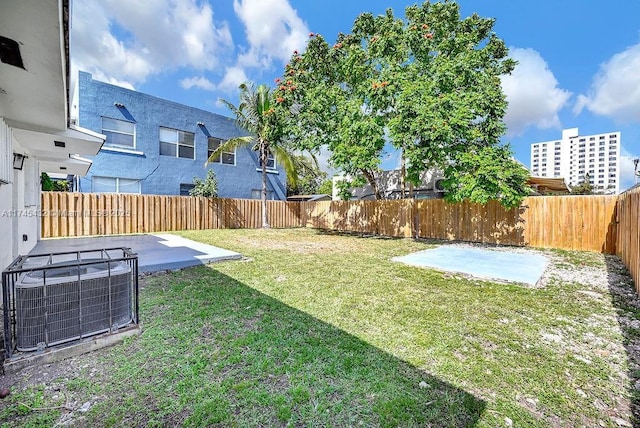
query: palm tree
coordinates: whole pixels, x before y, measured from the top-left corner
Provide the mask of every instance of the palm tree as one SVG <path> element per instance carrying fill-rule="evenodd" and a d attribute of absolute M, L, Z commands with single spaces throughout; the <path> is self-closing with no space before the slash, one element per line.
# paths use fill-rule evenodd
<path fill-rule="evenodd" d="M 247 136 L 231 138 L 219 146 L 211 155 L 206 164 L 213 161 L 223 152 L 233 151 L 239 147 L 251 145 L 253 150 L 258 151 L 261 166 L 262 180 L 262 190 L 261 194 L 262 208 L 262 222 L 264 228 L 269 228 L 267 212 L 267 162 L 270 154 L 274 156 L 284 169 L 288 180 L 295 185 L 297 181 L 296 169 L 291 148 L 281 141 L 282 125 L 275 111 L 271 89 L 263 84 L 256 87 L 253 83 L 244 83 L 239 86 L 240 92 L 238 107 L 223 99 L 219 99 L 236 115 L 237 126 L 252 134 Z"/>

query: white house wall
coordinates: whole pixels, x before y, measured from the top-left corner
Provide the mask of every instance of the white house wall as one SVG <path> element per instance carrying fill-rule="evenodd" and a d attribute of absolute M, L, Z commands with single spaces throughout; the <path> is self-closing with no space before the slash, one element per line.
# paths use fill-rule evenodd
<path fill-rule="evenodd" d="M 9 166 L 9 180 L 3 180 L 11 182 L 0 184 L 0 237 L 3 243 L 0 247 L 0 269 L 4 269 L 12 260 L 20 254 L 25 254 L 32 250 L 38 240 L 39 224 L 40 190 L 38 165 L 36 158 L 28 157 L 24 162 L 22 170 L 13 169 L 13 162 Z M 29 155 L 12 136 L 11 128 L 0 117 L 0 146 L 3 152 L 1 156 L 9 156 L 13 160 L 13 153 L 19 153 Z M 27 241 L 23 241 L 23 234 L 27 237 Z"/>
<path fill-rule="evenodd" d="M 17 197 L 16 201 L 18 208 L 16 216 L 18 220 L 17 229 L 18 254 L 26 254 L 32 250 L 36 244 L 39 237 L 40 225 L 40 190 L 39 179 L 36 187 L 32 177 L 38 173 L 38 169 L 37 160 L 33 158 L 26 159 L 22 170 L 14 170 L 18 177 L 16 181 Z"/>

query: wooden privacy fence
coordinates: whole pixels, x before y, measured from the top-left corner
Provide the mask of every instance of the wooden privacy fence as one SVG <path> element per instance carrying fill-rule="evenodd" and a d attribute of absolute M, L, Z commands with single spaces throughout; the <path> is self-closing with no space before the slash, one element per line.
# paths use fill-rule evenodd
<path fill-rule="evenodd" d="M 613 254 L 616 248 L 616 196 L 561 196 L 557 197 L 527 197 L 519 208 L 507 209 L 493 201 L 485 205 L 470 203 L 450 204 L 442 200 L 349 201 L 301 202 L 301 226 L 376 234 L 395 237 L 413 237 L 477 242 L 497 244 L 596 251 Z"/>
<path fill-rule="evenodd" d="M 58 237 L 160 232 L 169 231 L 232 228 L 258 228 L 262 226 L 262 212 L 260 200 L 227 199 L 195 197 L 122 194 L 100 194 L 53 192 L 42 192 L 42 209 L 41 234 L 43 238 Z M 300 226 L 299 215 L 299 206 L 297 202 L 267 201 L 270 225 L 280 228 Z"/>
<path fill-rule="evenodd" d="M 630 272 L 633 278 L 637 292 L 640 292 L 640 188 L 636 188 L 619 195 L 617 210 L 618 226 L 617 249 L 616 253 L 621 259 Z"/>
<path fill-rule="evenodd" d="M 519 208 L 505 209 L 495 201 L 484 205 L 470 203 L 450 204 L 441 199 L 425 200 L 294 202 L 268 201 L 269 224 L 274 228 L 308 227 L 376 234 L 394 237 L 413 237 L 480 242 L 487 243 L 597 251 L 613 254 L 616 250 L 616 196 L 563 196 L 559 197 L 527 197 Z M 42 192 L 42 238 L 56 237 L 102 235 L 224 228 L 259 228 L 263 225 L 260 200 L 227 199 L 175 196 Z M 630 204 L 634 199 L 637 213 L 637 199 L 629 198 Z"/>

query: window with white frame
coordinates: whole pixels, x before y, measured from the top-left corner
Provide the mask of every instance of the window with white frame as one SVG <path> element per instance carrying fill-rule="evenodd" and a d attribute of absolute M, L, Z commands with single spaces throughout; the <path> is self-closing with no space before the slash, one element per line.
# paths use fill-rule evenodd
<path fill-rule="evenodd" d="M 135 148 L 136 132 L 135 123 L 111 118 L 106 117 L 102 117 L 102 132 L 106 137 L 105 146 L 110 147 L 133 149 Z"/>
<path fill-rule="evenodd" d="M 194 133 L 168 128 L 160 127 L 159 137 L 159 151 L 160 155 L 177 157 L 191 159 L 195 159 L 195 135 Z"/>
<path fill-rule="evenodd" d="M 269 151 L 267 154 L 266 167 L 267 170 L 275 170 L 276 168 L 275 156 Z M 259 154 L 259 163 L 261 169 L 262 167 L 262 160 Z"/>
<path fill-rule="evenodd" d="M 97 193 L 130 193 L 141 194 L 141 180 L 112 177 L 104 177 L 94 176 L 92 179 L 92 192 Z"/>
<path fill-rule="evenodd" d="M 236 155 L 235 151 L 222 151 L 216 158 L 211 160 L 211 162 L 224 164 L 229 165 L 235 165 L 235 159 Z M 222 139 L 214 137 L 208 137 L 208 158 L 210 158 L 214 151 L 223 143 Z"/>

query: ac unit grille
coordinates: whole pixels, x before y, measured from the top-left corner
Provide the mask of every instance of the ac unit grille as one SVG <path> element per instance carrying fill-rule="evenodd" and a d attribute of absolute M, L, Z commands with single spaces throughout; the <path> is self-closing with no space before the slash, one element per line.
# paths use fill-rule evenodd
<path fill-rule="evenodd" d="M 17 285 L 15 290 L 16 312 L 16 348 L 21 351 L 37 350 L 39 343 L 45 343 L 50 346 L 108 331 L 113 327 L 122 327 L 132 322 L 131 299 L 131 275 L 129 267 L 125 273 L 97 278 L 79 280 L 48 285 L 21 287 Z"/>

